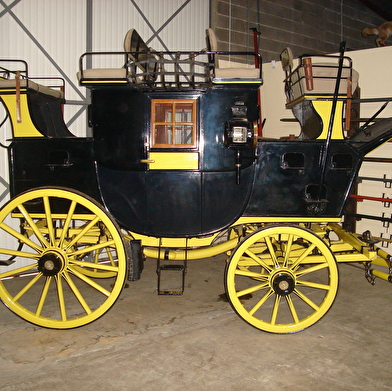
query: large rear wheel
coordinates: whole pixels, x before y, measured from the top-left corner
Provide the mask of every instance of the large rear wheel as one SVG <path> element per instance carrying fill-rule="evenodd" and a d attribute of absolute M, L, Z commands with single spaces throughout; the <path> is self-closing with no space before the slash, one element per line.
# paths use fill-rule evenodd
<path fill-rule="evenodd" d="M 126 251 L 120 231 L 116 223 L 98 203 L 84 194 L 67 189 L 50 187 L 34 189 L 19 195 L 6 204 L 0 211 L 0 229 L 4 238 L 0 248 L 0 263 L 7 266 L 0 266 L 0 298 L 7 307 L 22 318 L 34 324 L 44 327 L 62 329 L 78 327 L 94 321 L 110 309 L 120 294 L 126 277 Z"/>
<path fill-rule="evenodd" d="M 334 255 L 326 243 L 309 229 L 294 225 L 275 225 L 261 228 L 242 240 L 232 253 L 227 265 L 225 273 L 225 281 L 226 293 L 233 308 L 241 318 L 253 326 L 265 331 L 275 333 L 293 333 L 304 329 L 314 324 L 328 311 L 335 299 L 338 287 L 338 269 Z"/>

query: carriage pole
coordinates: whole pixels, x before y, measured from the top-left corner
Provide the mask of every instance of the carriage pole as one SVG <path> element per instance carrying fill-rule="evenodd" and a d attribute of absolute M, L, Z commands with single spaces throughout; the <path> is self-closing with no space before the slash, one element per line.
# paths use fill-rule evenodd
<path fill-rule="evenodd" d="M 330 118 L 326 142 L 324 147 L 321 159 L 321 163 L 322 171 L 320 182 L 319 195 L 318 200 L 321 201 L 322 197 L 323 187 L 325 180 L 327 161 L 332 135 L 334 120 L 338 98 L 341 78 L 343 66 L 345 46 L 346 44 L 344 40 L 340 45 L 340 52 L 338 70 L 333 99 Z"/>

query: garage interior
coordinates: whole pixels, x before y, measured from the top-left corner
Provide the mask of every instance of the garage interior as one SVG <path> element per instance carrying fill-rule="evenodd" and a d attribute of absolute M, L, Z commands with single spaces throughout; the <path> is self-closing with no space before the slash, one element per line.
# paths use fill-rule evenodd
<path fill-rule="evenodd" d="M 339 291 L 332 307 L 320 321 L 301 332 L 284 335 L 263 332 L 240 320 L 226 299 L 223 277 L 227 257 L 220 255 L 209 258 L 188 261 L 184 295 L 157 295 L 156 261 L 147 258 L 141 279 L 127 283 L 116 303 L 105 315 L 90 324 L 70 330 L 55 330 L 38 327 L 18 317 L 4 306 L 0 305 L 0 371 L 3 390 L 167 390 L 299 390 L 391 390 L 392 377 L 390 370 L 392 355 L 389 343 L 392 319 L 390 283 L 378 279 L 373 286 L 365 277 L 364 269 L 355 264 L 339 264 Z M 263 59 L 263 85 L 261 89 L 261 111 L 265 120 L 264 137 L 288 137 L 298 134 L 300 129 L 286 103 L 280 54 L 285 47 L 291 47 L 296 58 L 304 53 L 337 54 L 341 40 L 347 41 L 347 55 L 353 59 L 353 68 L 358 71 L 362 99 L 382 98 L 388 100 L 392 95 L 389 65 L 392 53 L 391 38 L 385 47 L 376 47 L 375 37 L 363 38 L 360 31 L 366 27 L 376 27 L 392 19 L 392 6 L 388 0 L 331 0 L 320 3 L 316 0 L 297 0 L 280 2 L 259 0 L 124 0 L 113 2 L 98 0 L 48 1 L 0 0 L 1 58 L 21 58 L 27 61 L 31 73 L 40 76 L 62 76 L 66 81 L 64 116 L 68 127 L 77 135 L 88 135 L 87 119 L 88 91 L 77 85 L 76 74 L 80 55 L 87 51 L 121 51 L 125 33 L 131 28 L 136 28 L 147 44 L 157 50 L 199 50 L 205 47 L 205 28 L 210 27 L 215 30 L 221 50 L 255 50 L 251 27 L 258 30 L 258 47 Z M 387 143 L 369 155 L 360 172 L 357 193 L 373 197 L 390 198 L 390 170 L 391 143 Z M 355 204 L 355 232 L 371 231 L 385 252 L 391 253 L 390 204 L 363 200 Z M 7 154 L 0 150 L 0 199 L 2 206 L 9 198 L 9 187 Z M 360 119 L 368 118 L 381 107 L 379 102 L 371 102 L 360 111 Z M 7 144 L 12 131 L 7 123 L 0 142 Z M 381 117 L 392 117 L 392 108 L 387 105 Z M 386 179 L 374 181 L 365 178 Z"/>

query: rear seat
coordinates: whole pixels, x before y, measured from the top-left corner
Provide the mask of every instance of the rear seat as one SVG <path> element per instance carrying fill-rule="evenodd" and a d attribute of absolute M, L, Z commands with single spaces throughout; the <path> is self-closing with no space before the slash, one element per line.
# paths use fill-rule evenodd
<path fill-rule="evenodd" d="M 261 78 L 260 73 L 260 69 L 253 66 L 249 67 L 236 67 L 234 68 L 230 67 L 220 68 L 220 62 L 219 55 L 214 53 L 213 57 L 214 65 L 214 81 L 222 81 L 239 80 L 259 82 Z M 206 32 L 207 47 L 208 51 L 218 52 L 218 47 L 216 35 L 212 29 L 208 28 Z"/>
<path fill-rule="evenodd" d="M 95 68 L 93 69 L 85 69 L 77 73 L 78 82 L 82 83 L 85 81 L 96 81 L 100 80 L 109 81 L 127 81 L 127 68 Z"/>
<path fill-rule="evenodd" d="M 20 88 L 32 90 L 58 99 L 64 99 L 64 95 L 63 91 L 42 85 L 34 82 L 34 81 L 26 79 L 20 79 Z M 0 79 L 0 89 L 16 89 L 17 83 L 17 79 Z"/>

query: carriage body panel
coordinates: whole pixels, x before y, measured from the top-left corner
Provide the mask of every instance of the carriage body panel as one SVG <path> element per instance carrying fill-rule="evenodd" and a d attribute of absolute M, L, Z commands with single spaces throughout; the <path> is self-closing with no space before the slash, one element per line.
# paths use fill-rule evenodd
<path fill-rule="evenodd" d="M 15 139 L 10 146 L 9 151 L 10 179 L 10 191 L 12 197 L 30 189 L 43 186 L 60 186 L 67 187 L 81 191 L 99 201 L 100 197 L 94 160 L 93 143 L 92 139 L 75 137 L 73 138 L 25 138 Z"/>
<path fill-rule="evenodd" d="M 11 189 L 13 196 L 32 188 L 43 186 L 63 186 L 79 190 L 103 203 L 122 226 L 136 233 L 154 236 L 179 237 L 203 235 L 218 231 L 234 223 L 240 216 L 251 217 L 340 217 L 359 169 L 361 161 L 358 151 L 345 142 L 332 142 L 322 199 L 324 200 L 323 210 L 316 212 L 321 170 L 319 162 L 324 142 L 313 140 L 263 140 L 258 142 L 256 162 L 241 170 L 241 180 L 237 185 L 235 171 L 170 170 L 129 170 L 109 169 L 95 160 L 94 153 L 94 141 L 90 139 L 71 138 L 63 139 L 34 138 L 14 141 L 10 149 Z"/>
<path fill-rule="evenodd" d="M 253 149 L 243 151 L 241 165 L 241 182 L 236 185 L 235 151 L 225 146 L 224 133 L 226 122 L 232 118 L 232 107 L 239 99 L 248 109 L 247 114 L 248 122 L 258 121 L 257 101 L 258 85 L 252 87 L 241 85 L 225 87 L 216 86 L 206 89 L 179 91 L 159 91 L 143 90 L 129 86 L 117 88 L 102 86 L 92 88 L 92 102 L 91 121 L 93 129 L 98 181 L 104 203 L 123 226 L 132 231 L 154 236 L 179 237 L 204 235 L 221 229 L 233 223 L 242 213 L 246 206 L 252 188 L 255 155 Z M 155 145 L 153 140 L 152 105 L 154 101 L 168 105 L 193 101 L 195 105 L 194 140 L 192 144 Z"/>
<path fill-rule="evenodd" d="M 270 140 L 259 141 L 257 152 L 258 157 L 256 163 L 254 182 L 250 199 L 247 208 L 244 212 L 244 216 L 273 216 L 280 217 L 284 216 L 293 217 L 341 217 L 344 206 L 361 165 L 361 157 L 358 151 L 345 142 L 333 141 L 328 154 L 325 181 L 321 184 L 322 169 L 321 160 L 325 144 L 323 140 Z"/>

